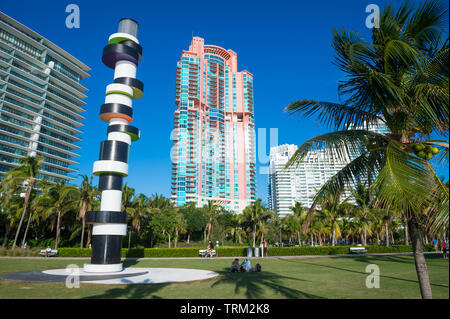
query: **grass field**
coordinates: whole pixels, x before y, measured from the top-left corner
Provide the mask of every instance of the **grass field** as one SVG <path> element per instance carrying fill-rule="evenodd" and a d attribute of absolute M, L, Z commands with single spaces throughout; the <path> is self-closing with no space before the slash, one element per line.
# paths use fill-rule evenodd
<path fill-rule="evenodd" d="M 201 299 L 264 298 L 292 298 L 296 299 L 311 298 L 352 298 L 389 299 L 420 298 L 420 294 L 413 257 L 405 255 L 391 255 L 387 256 L 375 256 L 307 258 L 283 258 L 253 259 L 252 264 L 259 262 L 262 266 L 262 273 L 228 273 L 231 259 L 126 260 L 124 265 L 130 267 L 162 267 L 204 269 L 219 272 L 220 276 L 207 280 L 194 282 L 146 285 L 102 285 L 81 283 L 81 288 L 67 289 L 64 283 L 17 282 L 0 280 L 0 298 L 144 298 L 197 298 Z M 72 263 L 81 266 L 89 260 L 57 260 L 53 259 L 39 260 L 13 259 L 0 259 L 0 273 L 61 268 Z M 449 260 L 436 255 L 427 255 L 427 261 L 433 294 L 433 298 L 449 298 Z M 367 289 L 364 283 L 368 275 L 365 271 L 367 264 L 377 264 L 380 270 L 380 288 Z"/>

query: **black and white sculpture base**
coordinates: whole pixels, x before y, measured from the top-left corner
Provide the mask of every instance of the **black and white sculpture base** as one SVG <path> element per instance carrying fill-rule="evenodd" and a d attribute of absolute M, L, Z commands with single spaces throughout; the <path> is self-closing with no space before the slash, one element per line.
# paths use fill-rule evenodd
<path fill-rule="evenodd" d="M 121 255 L 122 235 L 106 235 L 98 235 L 92 236 L 92 247 L 91 264 L 84 264 L 84 272 L 97 272 L 101 273 L 108 272 L 119 272 L 123 270 L 123 266 L 121 262 Z M 94 228 L 98 226 L 95 224 Z"/>

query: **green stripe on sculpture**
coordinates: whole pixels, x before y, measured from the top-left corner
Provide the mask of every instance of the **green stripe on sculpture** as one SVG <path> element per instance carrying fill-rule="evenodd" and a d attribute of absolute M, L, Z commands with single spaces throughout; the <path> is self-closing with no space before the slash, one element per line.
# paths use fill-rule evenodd
<path fill-rule="evenodd" d="M 120 91 L 114 90 L 116 91 L 110 91 L 106 92 L 105 96 L 106 95 L 113 94 L 120 94 L 125 95 L 133 99 L 133 95 L 128 93 L 129 92 Z"/>
<path fill-rule="evenodd" d="M 108 44 L 115 44 L 120 43 L 127 40 L 133 40 L 131 39 L 126 37 L 122 37 L 121 36 L 113 38 L 108 41 Z"/>

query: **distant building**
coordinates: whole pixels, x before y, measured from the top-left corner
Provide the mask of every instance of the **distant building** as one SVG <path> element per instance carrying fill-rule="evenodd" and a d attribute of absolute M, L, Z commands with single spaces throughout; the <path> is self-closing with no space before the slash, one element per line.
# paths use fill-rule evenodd
<path fill-rule="evenodd" d="M 193 37 L 188 51 L 183 51 L 180 60 L 177 64 L 175 103 L 177 107 L 174 116 L 174 130 L 172 136 L 174 143 L 172 150 L 172 201 L 178 206 L 194 201 L 199 207 L 211 200 L 229 210 L 238 213 L 256 200 L 256 148 L 254 124 L 253 75 L 247 71 L 238 71 L 237 55 L 234 51 L 213 45 L 206 45 L 203 38 Z"/>
<path fill-rule="evenodd" d="M 273 210 L 281 217 L 292 214 L 290 207 L 295 205 L 295 201 L 302 203 L 304 207 L 308 208 L 312 206 L 314 196 L 321 187 L 333 176 L 355 158 L 355 154 L 350 154 L 346 159 L 342 161 L 330 158 L 324 150 L 316 150 L 309 152 L 307 157 L 297 166 L 292 166 L 287 169 L 283 169 L 298 147 L 295 145 L 290 145 L 286 144 L 270 148 L 270 156 L 268 188 L 268 202 L 269 208 Z M 385 125 L 381 121 L 376 125 L 369 126 L 369 130 L 375 132 L 385 135 L 388 131 Z M 347 190 L 344 196 L 349 196 L 351 193 Z"/>
<path fill-rule="evenodd" d="M 67 181 L 74 180 L 69 173 L 77 173 L 70 166 L 78 163 L 71 158 L 78 156 L 75 150 L 81 148 L 75 144 L 81 139 L 77 135 L 82 133 L 79 129 L 83 124 L 79 121 L 84 118 L 79 113 L 86 111 L 81 107 L 86 103 L 82 100 L 87 97 L 84 93 L 87 89 L 80 83 L 81 79 L 88 77 L 90 68 L 45 38 L 0 11 L 0 181 L 6 171 L 19 165 L 19 158 L 26 156 L 42 155 L 44 159 L 38 178 L 54 181 L 63 180 Z"/>

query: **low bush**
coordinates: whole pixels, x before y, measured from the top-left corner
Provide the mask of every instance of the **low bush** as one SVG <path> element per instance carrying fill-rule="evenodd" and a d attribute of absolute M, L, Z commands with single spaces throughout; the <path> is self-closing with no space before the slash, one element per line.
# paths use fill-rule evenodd
<path fill-rule="evenodd" d="M 269 247 L 268 256 L 287 256 L 322 255 L 338 255 L 350 253 L 349 246 L 302 246 L 298 247 Z M 199 248 L 132 248 L 130 249 L 122 248 L 122 257 L 140 258 L 145 257 L 199 257 Z M 368 253 L 391 253 L 412 252 L 412 245 L 392 245 L 388 247 L 384 246 L 365 246 Z M 58 248 L 58 257 L 91 257 L 91 248 Z M 222 257 L 243 257 L 247 256 L 247 247 L 239 246 L 241 247 L 225 247 L 216 249 L 217 256 Z M 6 249 L 0 249 L 0 256 L 39 256 L 40 248 L 23 249 L 17 248 L 13 251 Z M 424 252 L 433 252 L 435 247 L 431 244 L 423 244 Z M 251 253 L 255 254 L 253 248 Z"/>

